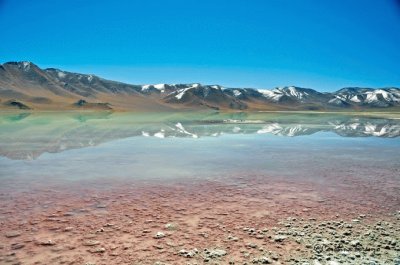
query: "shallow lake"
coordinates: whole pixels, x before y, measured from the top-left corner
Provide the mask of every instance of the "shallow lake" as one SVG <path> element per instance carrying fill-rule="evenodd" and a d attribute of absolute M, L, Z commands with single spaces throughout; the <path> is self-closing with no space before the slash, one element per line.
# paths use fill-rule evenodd
<path fill-rule="evenodd" d="M 343 174 L 364 177 L 378 177 L 383 172 L 396 174 L 400 164 L 400 119 L 370 118 L 364 116 L 321 114 L 282 114 L 260 113 L 253 114 L 239 113 L 232 114 L 202 113 L 180 114 L 181 113 L 163 114 L 151 113 L 143 114 L 99 112 L 101 113 L 62 113 L 32 114 L 28 113 L 0 115 L 0 176 L 3 180 L 17 178 L 55 182 L 102 178 L 119 179 L 154 179 L 161 180 L 183 178 L 212 178 L 225 177 L 243 172 L 290 178 L 314 178 L 317 182 L 328 175 Z"/>
<path fill-rule="evenodd" d="M 233 233 L 241 235 L 237 242 L 242 245 L 255 237 L 246 231 L 246 226 L 263 227 L 276 227 L 283 220 L 351 220 L 362 216 L 370 222 L 385 220 L 392 221 L 392 215 L 400 209 L 400 118 L 395 115 L 377 116 L 340 114 L 264 113 L 119 113 L 100 112 L 99 113 L 5 113 L 0 115 L 0 221 L 3 225 L 0 232 L 23 230 L 22 237 L 11 238 L 11 244 L 20 244 L 19 240 L 24 239 L 30 251 L 21 251 L 10 261 L 51 261 L 55 263 L 97 261 L 100 265 L 109 262 L 108 254 L 91 255 L 92 247 L 72 248 L 90 236 L 101 241 L 106 253 L 128 242 L 135 243 L 131 250 L 118 254 L 117 261 L 121 264 L 136 259 L 146 262 L 164 260 L 178 264 L 177 248 L 170 241 L 179 242 L 181 246 L 203 248 L 213 245 L 229 249 L 227 238 Z M 307 251 L 296 254 L 289 245 L 284 248 L 267 240 L 269 231 L 262 234 L 262 245 L 280 257 L 310 257 Z M 179 225 L 180 230 L 167 232 L 166 245 L 156 247 L 158 256 L 154 256 L 153 235 L 171 221 Z M 239 246 L 230 250 L 229 257 L 243 262 L 253 256 L 244 257 Z M 394 250 L 380 256 L 390 261 L 399 253 Z M 42 249 L 49 238 L 57 242 L 57 247 Z M 115 225 L 119 228 L 105 234 L 97 234 Z M 7 260 L 6 248 L 0 251 L 0 259 Z M 314 236 L 303 243 L 314 244 Z M 360 225 L 360 233 L 369 227 Z M 326 233 L 316 227 L 314 233 Z M 57 252 L 58 247 L 71 249 Z M 360 238 L 359 234 L 353 234 L 355 239 Z M 264 229 L 273 232 L 275 228 Z M 397 229 L 395 224 L 389 229 Z"/>

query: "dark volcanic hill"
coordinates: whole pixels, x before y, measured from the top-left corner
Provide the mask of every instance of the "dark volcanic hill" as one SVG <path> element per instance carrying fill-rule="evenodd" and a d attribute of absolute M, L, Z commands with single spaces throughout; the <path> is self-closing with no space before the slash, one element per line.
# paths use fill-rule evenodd
<path fill-rule="evenodd" d="M 80 109 L 125 110 L 156 111 L 164 111 L 182 109 L 248 110 L 329 110 L 383 108 L 400 109 L 400 89 L 395 87 L 378 89 L 368 88 L 345 88 L 333 93 L 322 93 L 312 89 L 292 86 L 272 89 L 232 88 L 227 88 L 217 85 L 204 85 L 196 83 L 182 84 L 133 85 L 104 79 L 94 75 L 74 73 L 52 68 L 42 69 L 30 62 L 10 62 L 0 65 L 0 108 L 28 109 L 39 110 Z"/>

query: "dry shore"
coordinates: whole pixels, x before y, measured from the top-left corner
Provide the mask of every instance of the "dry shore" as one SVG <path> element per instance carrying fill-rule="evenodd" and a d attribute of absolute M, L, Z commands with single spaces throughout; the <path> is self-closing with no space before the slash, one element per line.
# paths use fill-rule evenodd
<path fill-rule="evenodd" d="M 100 182 L 50 186 L 45 188 L 41 186 L 17 189 L 10 193 L 1 192 L 0 217 L 0 264 L 321 264 L 394 264 L 400 262 L 400 229 L 399 196 L 395 187 L 391 190 L 371 183 L 355 182 L 350 183 L 343 178 L 331 183 L 318 184 L 304 181 L 300 182 L 271 180 L 264 176 L 255 176 L 245 179 L 237 178 L 234 184 L 221 181 L 210 181 L 200 180 L 162 183 L 142 182 Z"/>

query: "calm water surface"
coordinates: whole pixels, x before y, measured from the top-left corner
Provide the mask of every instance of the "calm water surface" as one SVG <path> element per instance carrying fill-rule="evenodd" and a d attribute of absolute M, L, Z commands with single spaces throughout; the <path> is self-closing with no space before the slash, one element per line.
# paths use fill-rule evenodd
<path fill-rule="evenodd" d="M 0 172 L 1 190 L 28 190 L 34 186 L 66 185 L 82 181 L 94 185 L 99 181 L 108 180 L 111 184 L 120 180 L 165 182 L 174 181 L 186 181 L 192 179 L 222 180 L 228 182 L 237 182 L 250 175 L 258 175 L 290 180 L 310 180 L 314 182 L 322 182 L 338 178 L 376 179 L 383 177 L 400 183 L 400 120 L 393 118 L 380 118 L 325 114 L 272 114 L 268 113 L 246 114 L 242 113 L 230 114 L 199 113 L 185 114 L 138 114 L 126 113 L 118 114 L 105 112 L 80 114 L 74 113 L 25 113 L 0 115 Z"/>
<path fill-rule="evenodd" d="M 233 259 L 247 263 L 260 255 L 261 248 L 267 250 L 264 255 L 280 254 L 279 260 L 315 259 L 313 246 L 320 244 L 322 236 L 324 242 L 363 240 L 361 245 L 377 247 L 363 252 L 356 264 L 367 264 L 367 260 L 377 260 L 376 264 L 397 264 L 398 251 L 381 247 L 389 241 L 386 236 L 391 235 L 391 242 L 398 242 L 400 199 L 400 119 L 395 115 L 377 118 L 363 115 L 242 113 L 229 114 L 207 113 L 141 113 L 98 113 L 25 113 L 0 115 L 0 263 L 19 264 L 152 264 L 158 261 L 169 261 L 161 264 L 187 264 L 188 258 L 177 255 L 178 249 L 208 249 L 215 248 L 227 250 L 227 256 L 217 258 L 226 263 Z M 283 243 L 268 239 L 292 229 L 303 232 L 302 239 L 286 238 Z M 243 248 L 250 242 L 256 242 L 260 248 L 249 257 L 243 256 Z M 326 254 L 338 264 L 354 264 L 343 261 L 341 252 L 327 250 Z M 258 239 L 245 228 L 254 226 L 254 231 L 268 231 Z M 338 223 L 335 233 L 324 225 Z M 204 259 L 201 254 L 192 258 L 201 265 Z M 154 238 L 160 230 L 167 234 L 165 238 Z M 233 233 L 237 238 L 237 243 L 227 239 Z M 172 223 L 179 228 L 171 230 L 165 226 Z M 349 238 L 348 227 L 354 227 Z M 374 237 L 381 233 L 384 237 Z"/>

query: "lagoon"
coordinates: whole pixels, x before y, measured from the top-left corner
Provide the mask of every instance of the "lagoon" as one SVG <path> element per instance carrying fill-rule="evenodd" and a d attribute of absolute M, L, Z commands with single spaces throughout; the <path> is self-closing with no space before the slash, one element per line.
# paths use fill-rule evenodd
<path fill-rule="evenodd" d="M 31 249 L 33 254 L 17 256 L 18 260 L 27 261 L 33 256 L 40 260 L 44 257 L 53 262 L 92 262 L 106 264 L 114 250 L 122 250 L 124 244 L 135 242 L 127 251 L 118 251 L 117 259 L 122 263 L 134 259 L 145 261 L 180 263 L 186 261 L 184 255 L 177 255 L 178 248 L 220 248 L 228 253 L 215 259 L 222 262 L 232 259 L 243 262 L 259 257 L 256 252 L 245 258 L 241 253 L 241 247 L 231 247 L 227 238 L 235 234 L 242 245 L 254 240 L 271 251 L 281 260 L 293 258 L 308 260 L 315 260 L 314 251 L 293 252 L 290 246 L 297 236 L 284 233 L 287 242 L 284 249 L 272 239 L 280 233 L 271 229 L 289 222 L 291 227 L 302 226 L 309 219 L 327 222 L 338 220 L 351 223 L 353 219 L 366 218 L 365 225 L 383 221 L 393 222 L 400 205 L 400 119 L 394 115 L 381 116 L 364 114 L 300 113 L 213 113 L 209 112 L 177 113 L 113 113 L 109 112 L 51 113 L 5 113 L 0 116 L 0 202 L 2 233 L 19 230 L 20 236 L 7 238 L 16 241 L 3 243 L 20 243 L 21 239 L 34 238 L 23 246 Z M 88 237 L 98 240 L 106 254 L 99 254 L 90 246 L 81 246 L 80 242 Z M 385 261 L 393 261 L 399 254 L 394 247 L 391 252 L 383 256 Z M 257 227 L 260 232 L 259 239 L 247 231 L 246 227 Z M 317 239 L 310 237 L 299 245 L 315 244 Z M 353 234 L 354 238 L 367 228 L 361 224 Z M 164 227 L 171 222 L 181 228 L 171 231 Z M 43 250 L 45 240 L 52 240 L 57 243 Z M 167 236 L 161 240 L 152 238 L 159 231 Z M 193 255 L 199 263 L 207 253 Z M 65 249 L 59 253 L 53 249 L 57 246 Z M 366 260 L 374 260 L 370 255 L 365 251 Z M 318 224 L 307 224 L 317 231 Z M 338 251 L 330 251 L 333 260 Z M 391 228 L 398 230 L 398 223 Z M 102 229 L 108 233 L 95 232 Z M 4 261 L 6 254 L 1 252 Z"/>

